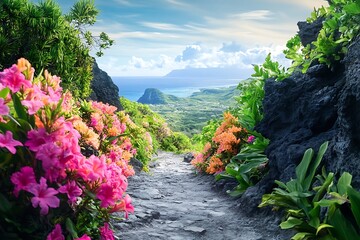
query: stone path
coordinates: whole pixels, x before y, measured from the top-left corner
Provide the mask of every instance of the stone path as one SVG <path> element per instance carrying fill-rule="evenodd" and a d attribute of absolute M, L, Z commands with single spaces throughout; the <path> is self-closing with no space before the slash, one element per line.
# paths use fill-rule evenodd
<path fill-rule="evenodd" d="M 183 156 L 170 153 L 160 152 L 155 163 L 156 167 L 151 169 L 150 173 L 141 173 L 133 177 L 129 181 L 128 193 L 131 195 L 135 209 L 135 214 L 129 216 L 127 220 L 114 224 L 116 231 L 116 236 L 123 240 L 190 240 L 194 239 L 235 240 L 252 240 L 283 239 L 276 235 L 278 231 L 278 226 L 274 223 L 270 223 L 266 224 L 255 217 L 250 219 L 243 216 L 235 206 L 236 202 L 229 197 L 221 193 L 214 191 L 211 187 L 211 176 L 196 175 L 192 166 L 188 163 L 183 162 Z"/>

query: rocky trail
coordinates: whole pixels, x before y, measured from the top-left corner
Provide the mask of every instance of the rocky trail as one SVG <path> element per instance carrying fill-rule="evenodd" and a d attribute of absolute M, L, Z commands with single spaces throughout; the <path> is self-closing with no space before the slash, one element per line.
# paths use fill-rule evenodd
<path fill-rule="evenodd" d="M 167 240 L 210 239 L 223 240 L 249 240 L 284 239 L 279 233 L 278 224 L 273 220 L 266 222 L 259 216 L 245 217 L 236 205 L 236 201 L 228 196 L 212 189 L 212 176 L 197 175 L 191 165 L 183 161 L 183 155 L 176 155 L 172 153 L 160 152 L 150 173 L 141 172 L 129 180 L 128 192 L 131 196 L 136 213 L 130 215 L 127 220 L 113 223 L 116 230 L 116 235 L 119 239 L 128 240 L 148 240 L 152 239 Z"/>

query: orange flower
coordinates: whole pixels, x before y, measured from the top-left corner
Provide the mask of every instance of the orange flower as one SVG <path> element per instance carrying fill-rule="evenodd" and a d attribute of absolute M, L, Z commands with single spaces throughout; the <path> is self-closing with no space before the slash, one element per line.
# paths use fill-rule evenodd
<path fill-rule="evenodd" d="M 122 151 L 122 158 L 127 161 L 129 161 L 133 155 L 128 151 L 124 151 L 123 153 Z"/>
<path fill-rule="evenodd" d="M 29 61 L 24 58 L 20 58 L 19 60 L 18 58 L 17 64 L 17 68 L 18 68 L 20 72 L 22 72 L 26 70 L 31 70 L 31 65 Z"/>
<path fill-rule="evenodd" d="M 119 128 L 118 130 L 115 126 L 112 126 L 112 127 L 108 129 L 108 135 L 111 136 L 116 136 L 120 134 Z"/>
<path fill-rule="evenodd" d="M 223 171 L 224 169 L 223 165 L 224 165 L 220 158 L 216 157 L 217 156 L 213 156 L 210 158 L 209 165 L 206 170 L 207 173 L 209 174 L 213 174 L 220 171 Z"/>

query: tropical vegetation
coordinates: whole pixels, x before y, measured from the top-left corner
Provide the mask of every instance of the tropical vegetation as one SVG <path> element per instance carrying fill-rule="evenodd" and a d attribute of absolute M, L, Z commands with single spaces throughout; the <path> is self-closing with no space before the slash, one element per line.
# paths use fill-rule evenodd
<path fill-rule="evenodd" d="M 67 15 L 62 14 L 60 7 L 54 0 L 46 0 L 39 3 L 34 3 L 28 0 L 1 0 L 0 5 L 0 69 L 11 67 L 14 62 L 23 57 L 29 60 L 39 72 L 44 69 L 48 69 L 52 74 L 63 77 L 62 87 L 71 91 L 74 97 L 86 98 L 91 94 L 90 83 L 93 77 L 92 73 L 93 59 L 89 54 L 91 49 L 95 48 L 99 56 L 103 54 L 103 50 L 112 45 L 113 41 L 103 32 L 96 36 L 85 29 L 95 23 L 98 11 L 95 7 L 93 0 L 79 0 L 71 9 Z"/>
<path fill-rule="evenodd" d="M 316 175 L 323 156 L 327 150 L 328 142 L 326 142 L 320 146 L 316 159 L 314 156 L 314 151 L 310 148 L 305 152 L 302 160 L 296 169 L 296 178 L 284 183 L 279 181 L 275 181 L 278 187 L 274 189 L 272 193 L 264 195 L 260 207 L 273 206 L 275 210 L 285 209 L 285 220 L 279 225 L 283 229 L 293 229 L 297 232 L 291 239 L 296 240 L 319 239 L 335 240 L 360 239 L 360 193 L 351 187 L 352 175 L 345 171 L 336 182 L 335 178 L 335 174 L 331 172 L 327 174 L 323 166 L 322 172 Z"/>

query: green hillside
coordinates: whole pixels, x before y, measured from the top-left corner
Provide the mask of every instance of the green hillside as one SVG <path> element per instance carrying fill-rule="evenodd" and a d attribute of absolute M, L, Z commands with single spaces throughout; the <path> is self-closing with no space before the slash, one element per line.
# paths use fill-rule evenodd
<path fill-rule="evenodd" d="M 165 102 L 164 104 L 149 104 L 150 108 L 164 117 L 173 131 L 183 132 L 189 136 L 200 132 L 203 126 L 211 119 L 220 118 L 225 110 L 236 104 L 235 97 L 239 95 L 239 92 L 234 85 L 233 87 L 214 89 L 203 89 L 198 92 L 193 93 L 191 96 L 184 98 L 179 98 L 165 94 L 158 90 L 164 98 Z"/>

